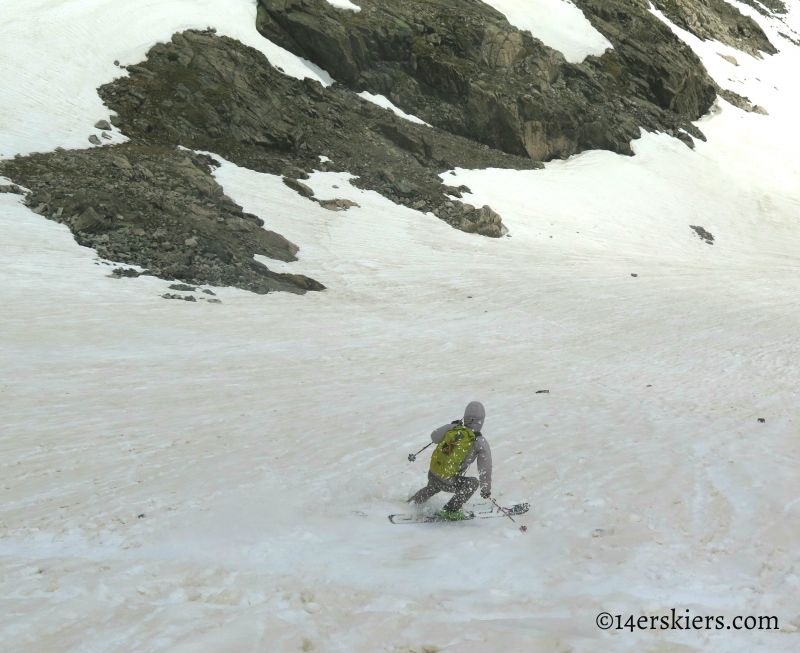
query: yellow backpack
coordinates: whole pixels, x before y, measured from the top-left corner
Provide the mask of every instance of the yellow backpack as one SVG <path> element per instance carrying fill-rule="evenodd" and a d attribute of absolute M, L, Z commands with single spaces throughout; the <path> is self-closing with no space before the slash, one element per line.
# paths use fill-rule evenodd
<path fill-rule="evenodd" d="M 461 425 L 457 425 L 447 432 L 432 454 L 430 468 L 439 478 L 448 479 L 456 475 L 473 447 L 477 436 L 471 429 Z"/>

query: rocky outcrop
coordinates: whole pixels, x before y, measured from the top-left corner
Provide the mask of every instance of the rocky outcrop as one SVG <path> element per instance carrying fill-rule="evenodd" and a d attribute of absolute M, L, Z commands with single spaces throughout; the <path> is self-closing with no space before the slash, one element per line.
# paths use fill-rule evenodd
<path fill-rule="evenodd" d="M 754 105 L 749 99 L 734 92 L 720 87 L 718 90 L 720 96 L 734 106 L 744 111 L 752 113 L 757 113 L 763 115 L 768 115 L 768 112 L 765 108 L 758 105 Z"/>
<path fill-rule="evenodd" d="M 756 21 L 742 13 L 735 7 L 724 0 L 652 0 L 653 4 L 678 26 L 690 32 L 702 40 L 716 40 L 760 58 L 762 52 L 774 55 L 777 51 Z M 780 1 L 773 4 L 776 10 L 785 9 Z"/>
<path fill-rule="evenodd" d="M 174 36 L 170 43 L 153 46 L 142 65 L 130 67 L 132 74 L 99 89 L 106 104 L 118 113 L 113 122 L 134 142 L 214 152 L 247 168 L 284 176 L 291 188 L 310 199 L 310 187 L 294 180 L 312 170 L 344 170 L 358 177 L 353 183 L 362 188 L 376 190 L 395 202 L 423 211 L 431 211 L 458 229 L 498 238 L 505 231 L 496 213 L 490 214 L 458 201 L 461 191 L 444 186 L 439 175 L 457 166 L 467 168 L 499 167 L 534 168 L 540 165 L 527 158 L 514 157 L 439 129 L 413 124 L 339 86 L 327 88 L 309 79 L 302 81 L 286 76 L 271 66 L 262 53 L 215 33 L 190 31 Z M 321 164 L 320 156 L 331 160 Z"/>
<path fill-rule="evenodd" d="M 616 87 L 620 93 L 643 96 L 646 100 L 665 110 L 695 120 L 707 112 L 716 97 L 715 85 L 697 56 L 690 47 L 676 37 L 670 28 L 648 10 L 648 3 L 637 0 L 575 0 L 593 26 L 613 44 L 614 52 L 608 52 L 598 60 L 598 66 L 619 82 Z"/>
<path fill-rule="evenodd" d="M 766 114 L 766 110 L 734 92 L 721 87 L 709 77 L 688 45 L 681 42 L 668 51 L 662 47 L 662 42 L 668 40 L 671 29 L 647 10 L 639 0 L 575 0 L 595 27 L 612 42 L 616 55 L 625 69 L 636 74 L 639 86 L 648 89 L 652 95 L 651 100 L 663 107 L 691 116 L 706 109 L 718 94 L 733 105 L 745 111 Z M 679 0 L 685 8 L 700 6 L 710 9 L 699 0 Z M 738 65 L 735 59 L 725 56 L 733 65 Z M 680 52 L 682 57 L 674 57 L 672 52 Z"/>
<path fill-rule="evenodd" d="M 263 228 L 264 222 L 256 216 L 244 212 L 223 190 L 210 174 L 213 161 L 210 157 L 151 146 L 125 145 L 78 151 L 60 151 L 17 158 L 0 164 L 2 174 L 31 189 L 25 203 L 37 213 L 69 227 L 80 244 L 93 248 L 104 258 L 146 268 L 151 274 L 167 279 L 179 279 L 190 283 L 237 287 L 259 293 L 282 290 L 297 293 L 325 288 L 306 276 L 274 273 L 253 258 L 257 254 L 283 261 L 296 261 L 297 246 L 276 233 Z"/>
<path fill-rule="evenodd" d="M 765 16 L 778 15 L 787 14 L 787 9 L 785 3 L 781 0 L 739 0 L 743 3 L 753 8 L 761 14 Z"/>
<path fill-rule="evenodd" d="M 387 0 L 362 0 L 360 13 L 338 10 L 324 0 L 259 0 L 257 27 L 262 34 L 299 55 L 314 61 L 351 89 L 385 95 L 403 109 L 444 130 L 513 154 L 541 161 L 566 156 L 588 149 L 605 149 L 630 155 L 630 141 L 639 136 L 639 128 L 703 136 L 690 122 L 707 112 L 716 95 L 713 83 L 695 54 L 637 0 L 586 0 L 578 3 L 606 35 L 612 34 L 616 49 L 577 65 L 566 62 L 562 55 L 509 24 L 504 16 L 479 0 L 432 0 L 422 3 Z"/>

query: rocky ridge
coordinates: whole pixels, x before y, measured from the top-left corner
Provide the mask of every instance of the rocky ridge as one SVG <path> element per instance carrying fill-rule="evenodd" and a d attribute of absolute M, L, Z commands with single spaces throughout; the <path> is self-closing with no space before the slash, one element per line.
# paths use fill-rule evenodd
<path fill-rule="evenodd" d="M 714 84 L 695 54 L 637 0 L 586 1 L 578 3 L 587 14 L 594 14 L 616 47 L 600 57 L 588 57 L 583 64 L 571 64 L 558 52 L 509 24 L 503 15 L 479 0 L 433 0 L 423 3 L 388 0 L 362 0 L 359 13 L 338 9 L 323 0 L 259 0 L 257 29 L 269 39 L 325 68 L 340 82 L 353 90 L 385 95 L 400 108 L 441 129 L 506 152 L 540 161 L 566 157 L 587 149 L 604 149 L 631 155 L 630 141 L 639 137 L 639 128 L 673 134 L 691 145 L 691 137 L 704 138 L 692 122 L 708 111 L 716 96 Z"/>
<path fill-rule="evenodd" d="M 781 0 L 740 0 L 742 3 L 752 7 L 761 14 L 765 16 L 778 15 L 787 14 L 787 9 L 785 3 Z"/>
<path fill-rule="evenodd" d="M 273 68 L 263 54 L 227 37 L 219 37 L 212 31 L 189 31 L 175 35 L 169 43 L 153 46 L 143 63 L 129 67 L 130 74 L 98 89 L 102 98 L 117 114 L 112 122 L 134 142 L 215 152 L 240 166 L 300 180 L 311 170 L 347 171 L 359 178 L 352 183 L 361 188 L 376 190 L 393 201 L 423 211 L 431 211 L 460 230 L 497 238 L 504 232 L 499 216 L 488 208 L 477 208 L 457 201 L 463 190 L 443 185 L 439 174 L 455 167 L 511 167 L 521 169 L 541 166 L 534 161 L 477 145 L 472 141 L 438 129 L 412 123 L 340 86 L 326 87 L 311 79 L 297 80 Z M 310 199 L 314 193 L 305 185 L 294 183 L 289 186 Z M 339 210 L 347 207 L 340 205 L 323 207 Z"/>
<path fill-rule="evenodd" d="M 24 202 L 36 213 L 70 227 L 80 245 L 94 248 L 103 258 L 147 269 L 150 274 L 168 279 L 179 279 L 190 283 L 240 287 L 261 294 L 279 290 L 297 293 L 325 288 L 320 283 L 301 275 L 275 273 L 252 258 L 256 254 L 283 261 L 295 261 L 298 247 L 278 234 L 263 228 L 264 222 L 256 216 L 244 212 L 223 190 L 210 173 L 214 162 L 210 157 L 165 148 L 126 144 L 78 151 L 61 151 L 18 158 L 0 163 L 0 173 L 31 189 Z"/>
<path fill-rule="evenodd" d="M 690 32 L 702 40 L 716 40 L 760 58 L 762 53 L 775 54 L 777 50 L 755 20 L 743 14 L 735 7 L 724 0 L 653 0 L 653 4 L 676 25 Z M 751 6 L 758 8 L 758 4 L 753 0 Z M 783 4 L 778 2 L 773 6 L 777 8 Z M 766 10 L 760 9 L 766 16 Z"/>

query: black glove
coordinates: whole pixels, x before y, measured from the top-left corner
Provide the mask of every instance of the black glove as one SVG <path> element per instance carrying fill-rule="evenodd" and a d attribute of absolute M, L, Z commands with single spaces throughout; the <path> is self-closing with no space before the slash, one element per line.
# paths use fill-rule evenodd
<path fill-rule="evenodd" d="M 482 489 L 481 492 L 481 497 L 484 499 L 489 499 L 491 496 L 491 491 L 487 489 Z"/>

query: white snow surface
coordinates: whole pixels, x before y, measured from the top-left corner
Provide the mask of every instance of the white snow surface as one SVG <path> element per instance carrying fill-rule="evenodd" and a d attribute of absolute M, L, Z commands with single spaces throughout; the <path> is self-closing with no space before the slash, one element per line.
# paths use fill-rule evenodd
<path fill-rule="evenodd" d="M 219 35 L 229 36 L 261 51 L 274 66 L 282 68 L 287 75 L 299 78 L 309 77 L 327 85 L 333 81 L 326 72 L 265 39 L 255 30 L 256 0 L 127 0 L 120 2 L 108 0 L 4 0 L 0 6 L 0 32 L 2 39 L 0 56 L 0 159 L 36 151 L 49 151 L 56 147 L 87 148 L 89 135 L 100 133 L 92 127 L 99 119 L 109 120 L 110 112 L 95 91 L 99 86 L 128 73 L 113 64 L 117 60 L 124 66 L 141 62 L 149 48 L 156 43 L 168 41 L 174 33 L 188 29 L 216 28 Z M 125 140 L 116 132 L 114 142 Z"/>
<path fill-rule="evenodd" d="M 255 295 L 234 289 L 214 289 L 222 305 L 161 299 L 170 282 L 152 278 L 112 279 L 93 251 L 78 246 L 66 228 L 29 212 L 15 195 L 0 194 L 0 600 L 0 650 L 24 653 L 137 652 L 201 653 L 436 651 L 795 653 L 800 643 L 800 474 L 797 352 L 800 345 L 800 159 L 798 49 L 776 36 L 782 53 L 759 61 L 737 53 L 738 69 L 716 56 L 722 45 L 693 43 L 715 76 L 727 71 L 739 91 L 770 111 L 770 116 L 744 113 L 723 102 L 698 124 L 709 138 L 693 152 L 675 139 L 648 133 L 635 144 L 636 157 L 591 151 L 536 171 L 455 171 L 446 182 L 470 186 L 473 205 L 491 204 L 511 230 L 511 237 L 494 240 L 470 235 L 349 184 L 348 174 L 316 173 L 307 182 L 320 198 L 351 198 L 361 207 L 334 214 L 302 198 L 274 177 L 225 164 L 215 173 L 229 195 L 301 247 L 298 262 L 270 266 L 313 276 L 329 287 L 323 293 Z M 387 520 L 425 480 L 426 457 L 407 462 L 434 427 L 456 418 L 472 399 L 484 401 L 495 463 L 494 494 L 501 503 L 531 501 L 525 535 L 507 520 L 396 527 Z M 662 616 L 673 610 L 693 616 L 777 615 L 782 631 L 600 631 L 596 614 Z M 47 143 L 67 142 L 72 123 L 53 119 Z M 53 89 L 30 82 L 26 107 L 38 106 Z M 688 225 L 702 225 L 716 237 L 713 247 L 698 240 Z M 26 119 L 33 132 L 46 134 L 43 111 Z"/>
<path fill-rule="evenodd" d="M 594 28 L 579 8 L 567 0 L 482 0 L 487 4 L 504 14 L 509 22 L 519 29 L 530 31 L 533 36 L 552 48 L 560 51 L 570 63 L 580 63 L 589 55 L 599 56 L 613 46 L 603 35 Z"/>
<path fill-rule="evenodd" d="M 356 12 L 360 12 L 361 8 L 348 0 L 327 0 L 327 2 L 335 7 L 342 9 L 350 10 Z"/>
<path fill-rule="evenodd" d="M 431 126 L 427 123 L 418 117 L 406 113 L 394 105 L 389 99 L 382 95 L 374 95 L 366 91 L 357 94 L 362 98 L 379 106 L 390 110 L 397 115 L 414 123 Z"/>

